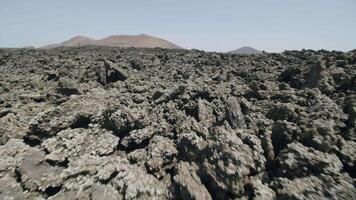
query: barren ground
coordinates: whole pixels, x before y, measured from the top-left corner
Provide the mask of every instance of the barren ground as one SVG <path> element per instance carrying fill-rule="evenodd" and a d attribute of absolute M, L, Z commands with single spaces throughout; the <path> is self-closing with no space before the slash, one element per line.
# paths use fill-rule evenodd
<path fill-rule="evenodd" d="M 0 49 L 0 199 L 96 199 L 314 199 L 355 199 L 356 117 L 356 52 L 345 53 L 322 51 L 288 51 L 281 54 L 265 54 L 246 56 L 200 52 L 200 51 L 95 47 L 59 48 L 47 50 L 23 49 Z"/>

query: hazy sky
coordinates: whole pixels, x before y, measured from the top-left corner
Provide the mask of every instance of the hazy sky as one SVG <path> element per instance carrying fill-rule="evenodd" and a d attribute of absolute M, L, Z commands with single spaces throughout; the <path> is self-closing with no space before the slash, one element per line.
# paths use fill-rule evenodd
<path fill-rule="evenodd" d="M 196 48 L 211 51 L 223 51 L 235 49 L 246 45 L 263 50 L 277 52 L 287 49 L 330 49 L 348 51 L 356 48 L 356 0 L 223 0 L 217 1 L 199 0 L 63 0 L 0 0 L 0 47 L 20 47 L 32 45 L 38 47 L 46 44 L 60 42 L 77 35 L 84 35 L 98 39 L 115 34 L 137 34 L 144 33 L 166 39 L 186 48 Z"/>

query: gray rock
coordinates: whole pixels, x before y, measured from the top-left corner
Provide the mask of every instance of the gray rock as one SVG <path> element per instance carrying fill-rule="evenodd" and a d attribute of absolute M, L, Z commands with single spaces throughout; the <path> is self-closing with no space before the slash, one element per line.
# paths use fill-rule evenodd
<path fill-rule="evenodd" d="M 99 200 L 103 199 L 110 200 L 121 200 L 125 199 L 123 197 L 116 189 L 109 185 L 105 185 L 95 184 L 97 185 L 93 185 L 91 189 L 92 189 L 91 198 L 93 200 Z"/>
<path fill-rule="evenodd" d="M 228 193 L 238 196 L 244 194 L 244 186 L 247 182 L 246 177 L 264 170 L 265 158 L 260 153 L 262 152 L 255 152 L 255 150 L 251 149 L 249 145 L 244 143 L 237 135 L 237 133 L 232 130 L 228 131 L 221 127 L 213 127 L 209 140 L 209 148 L 207 156 L 207 160 L 203 163 L 204 169 L 203 167 L 202 173 L 209 178 L 209 187 L 213 188 L 217 192 L 213 198 L 226 198 Z M 263 152 L 261 145 L 259 149 Z"/>
<path fill-rule="evenodd" d="M 268 185 L 262 183 L 262 182 L 259 178 L 255 177 L 253 177 L 251 181 L 250 186 L 252 189 L 252 191 L 254 199 L 259 200 L 271 200 L 276 199 L 276 195 L 274 190 L 269 187 L 268 186 Z"/>
<path fill-rule="evenodd" d="M 355 103 L 356 51 L 344 52 L 319 50 L 286 51 L 282 53 L 238 56 L 220 53 L 191 50 L 179 50 L 105 47 L 101 46 L 83 46 L 74 48 L 66 47 L 51 49 L 0 49 L 0 198 L 27 199 L 355 199 Z"/>
<path fill-rule="evenodd" d="M 276 193 L 276 198 L 289 199 L 295 199 L 299 200 L 306 199 L 315 199 L 319 200 L 326 199 L 340 199 L 344 200 L 349 199 L 354 199 L 356 196 L 356 191 L 353 185 L 349 182 L 345 180 L 341 177 L 334 177 L 322 175 L 321 177 L 309 176 L 308 177 L 296 178 L 292 180 L 285 178 L 278 178 L 273 181 L 273 186 L 277 192 Z"/>
<path fill-rule="evenodd" d="M 200 123 L 206 127 L 211 127 L 215 122 L 215 118 L 213 112 L 213 110 L 210 105 L 206 100 L 199 99 L 197 104 L 198 110 L 198 119 Z"/>
<path fill-rule="evenodd" d="M 126 148 L 128 149 L 132 149 L 139 148 L 144 142 L 148 142 L 150 138 L 154 135 L 154 131 L 152 127 L 146 127 L 142 129 L 137 129 L 133 130 L 128 133 L 129 135 L 123 138 L 120 144 Z"/>
<path fill-rule="evenodd" d="M 114 127 L 115 131 L 120 135 L 124 135 L 128 133 L 130 131 L 134 129 L 141 129 L 148 125 L 149 125 L 149 120 L 147 117 L 147 111 L 141 107 L 136 107 L 132 108 L 126 108 L 122 110 L 118 110 L 112 114 L 111 114 L 110 118 L 111 122 Z"/>
<path fill-rule="evenodd" d="M 21 122 L 13 113 L 10 113 L 0 119 L 0 136 L 2 139 L 0 144 L 4 144 L 11 138 L 18 138 L 20 139 L 26 136 L 26 127 L 25 123 Z"/>
<path fill-rule="evenodd" d="M 246 128 L 246 126 L 243 113 L 241 111 L 240 105 L 235 97 L 229 97 L 227 101 L 226 111 L 227 119 L 232 127 L 232 128 L 236 129 L 237 128 L 242 128 L 240 129 Z"/>
<path fill-rule="evenodd" d="M 88 128 L 91 123 L 100 122 L 104 116 L 104 114 L 107 110 L 107 106 L 105 102 L 105 94 L 103 94 L 99 91 L 93 91 L 93 97 L 85 99 L 79 98 L 81 97 L 73 98 L 57 107 L 53 107 L 49 108 L 33 117 L 29 123 L 29 130 L 30 134 L 38 137 L 41 139 L 44 137 L 50 137 L 62 130 L 70 128 Z"/>
<path fill-rule="evenodd" d="M 20 139 L 16 139 L 12 138 L 4 145 L 0 145 L 0 177 L 2 177 L 6 175 L 6 174 L 15 177 L 16 170 L 23 162 L 26 158 L 33 156 L 43 160 L 44 158 L 44 152 L 43 152 L 36 148 L 33 148 L 27 145 Z"/>
<path fill-rule="evenodd" d="M 271 138 L 275 153 L 277 154 L 282 150 L 287 147 L 288 144 L 294 141 L 297 141 L 301 139 L 301 131 L 297 125 L 291 122 L 283 121 L 279 121 L 278 119 L 273 125 Z"/>
<path fill-rule="evenodd" d="M 295 111 L 294 105 L 289 103 L 280 103 L 282 104 L 277 104 L 272 107 L 267 114 L 267 118 L 275 120 L 286 120 L 291 122 L 295 122 L 297 120 L 298 116 L 298 115 Z"/>
<path fill-rule="evenodd" d="M 199 200 L 197 199 L 211 200 L 212 198 L 211 196 L 205 187 L 202 183 L 199 177 L 196 173 L 196 167 L 189 165 L 189 163 L 185 162 L 179 162 L 178 165 L 177 174 L 174 178 L 175 182 L 179 185 L 180 191 L 181 196 L 182 194 L 182 198 L 186 199 Z"/>
<path fill-rule="evenodd" d="M 356 95 L 351 95 L 346 98 L 345 99 L 345 111 L 349 116 L 348 120 L 348 124 L 351 126 L 355 126 L 356 122 Z"/>
<path fill-rule="evenodd" d="M 44 162 L 44 153 L 38 155 L 34 154 L 33 155 L 29 155 L 23 160 L 18 169 L 18 173 L 19 173 L 21 177 L 21 181 L 24 187 L 25 188 L 31 191 L 40 191 L 44 192 L 47 189 L 51 187 L 56 187 L 61 186 L 61 182 L 60 175 L 63 170 L 63 167 L 56 166 L 52 166 L 46 162 Z"/>
<path fill-rule="evenodd" d="M 125 166 L 121 166 L 116 177 L 112 181 L 113 186 L 118 189 L 121 194 L 124 194 L 124 199 L 129 199 L 127 200 L 134 199 L 168 199 L 168 188 L 161 182 L 153 176 L 145 172 L 142 168 L 132 165 L 127 165 Z"/>
<path fill-rule="evenodd" d="M 307 176 L 312 175 L 318 175 L 322 173 L 329 175 L 339 174 L 342 169 L 342 164 L 338 157 L 332 154 L 323 153 L 312 148 L 306 147 L 299 143 L 292 143 L 288 145 L 287 149 L 281 151 L 277 158 L 277 161 L 280 166 L 278 170 L 279 174 L 290 178 Z"/>
<path fill-rule="evenodd" d="M 66 160 L 66 159 L 71 160 L 77 157 L 85 154 L 98 155 L 102 156 L 112 154 L 117 146 L 119 138 L 113 135 L 112 133 L 102 129 L 97 128 L 89 129 L 77 128 L 79 129 L 70 129 L 64 130 L 58 133 L 56 137 L 50 138 L 46 140 L 42 143 L 42 147 L 46 149 L 49 153 L 46 158 L 54 161 L 58 161 L 62 162 Z"/>
<path fill-rule="evenodd" d="M 144 164 L 146 161 L 148 156 L 147 151 L 146 149 L 137 149 L 131 152 L 127 155 L 127 159 L 132 163 L 137 163 L 139 165 L 144 165 Z"/>
<path fill-rule="evenodd" d="M 155 172 L 156 172 L 156 176 L 164 176 L 165 174 L 164 169 L 165 167 L 169 167 L 170 164 L 174 164 L 175 158 L 177 156 L 178 152 L 175 145 L 172 140 L 169 140 L 168 138 L 160 136 L 154 136 L 150 141 L 149 145 L 148 146 L 148 156 L 147 163 L 146 161 L 149 170 Z"/>
<path fill-rule="evenodd" d="M 22 189 L 20 183 L 17 182 L 16 179 L 13 178 L 8 176 L 3 176 L 5 177 L 0 178 L 0 199 L 25 199 L 29 198 L 30 195 L 28 193 L 26 194 Z"/>

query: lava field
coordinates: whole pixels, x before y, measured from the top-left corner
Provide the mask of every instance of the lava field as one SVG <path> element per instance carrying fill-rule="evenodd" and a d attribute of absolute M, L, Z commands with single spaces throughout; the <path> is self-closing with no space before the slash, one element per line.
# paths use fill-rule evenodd
<path fill-rule="evenodd" d="M 247 199 L 294 199 L 356 199 L 356 51 L 347 52 L 302 50 L 279 53 L 264 53 L 257 55 L 237 55 L 221 53 L 209 53 L 197 50 L 173 50 L 84 46 L 80 47 L 62 47 L 51 49 L 0 49 L 0 199 L 91 199 L 95 200 L 134 199 Z"/>

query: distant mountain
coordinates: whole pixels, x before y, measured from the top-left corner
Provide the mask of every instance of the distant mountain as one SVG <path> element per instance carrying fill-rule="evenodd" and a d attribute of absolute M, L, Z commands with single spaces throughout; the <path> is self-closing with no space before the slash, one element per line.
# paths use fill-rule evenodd
<path fill-rule="evenodd" d="M 107 37 L 96 42 L 100 45 L 107 46 L 113 46 L 132 47 L 146 47 L 151 48 L 158 47 L 172 49 L 178 49 L 182 48 L 166 40 L 144 34 L 139 34 L 141 35 L 133 35 L 135 36 L 127 35 L 116 35 Z"/>
<path fill-rule="evenodd" d="M 90 45 L 107 46 L 130 47 L 154 48 L 157 47 L 171 49 L 182 49 L 179 46 L 166 40 L 165 40 L 145 34 L 138 35 L 115 35 L 107 37 L 103 39 L 97 40 L 88 37 L 82 36 L 77 36 L 70 39 L 61 43 L 48 45 L 41 48 L 53 48 L 63 46 L 77 46 Z"/>
<path fill-rule="evenodd" d="M 92 44 L 97 40 L 88 37 L 82 36 L 77 36 L 75 37 L 74 37 L 61 43 L 55 44 L 45 45 L 47 46 L 41 47 L 44 48 L 53 48 L 63 46 L 80 46 Z"/>
<path fill-rule="evenodd" d="M 236 54 L 248 55 L 255 54 L 259 54 L 262 52 L 258 50 L 251 47 L 246 46 L 235 50 L 227 52 L 227 53 Z"/>
<path fill-rule="evenodd" d="M 34 49 L 36 47 L 30 46 L 25 46 L 21 48 L 31 49 Z"/>

